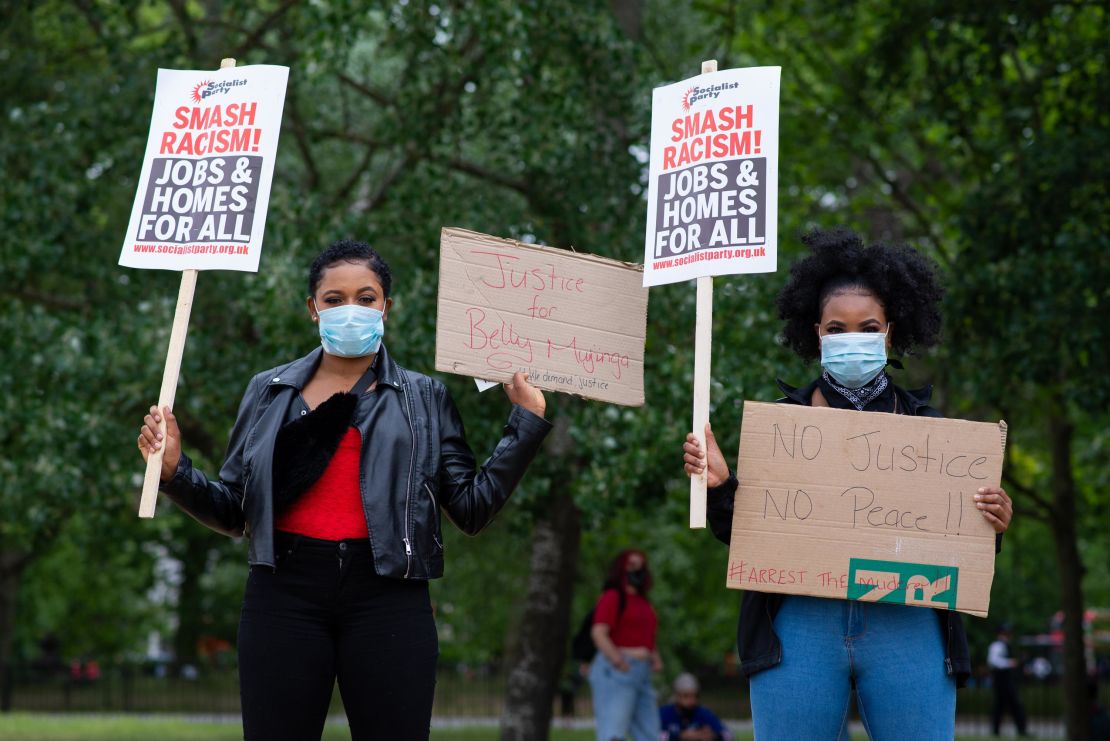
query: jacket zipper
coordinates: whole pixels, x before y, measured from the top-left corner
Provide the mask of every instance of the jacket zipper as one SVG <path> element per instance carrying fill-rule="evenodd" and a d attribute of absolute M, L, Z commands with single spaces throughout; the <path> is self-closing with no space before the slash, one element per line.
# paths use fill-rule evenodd
<path fill-rule="evenodd" d="M 410 465 L 406 489 L 405 515 L 403 540 L 405 548 L 407 563 L 404 578 L 409 578 L 411 573 L 412 559 L 412 549 L 409 534 L 410 502 L 412 477 L 415 460 L 416 446 L 415 430 L 411 419 L 412 409 L 409 402 L 408 383 L 402 383 L 402 391 L 405 398 L 406 420 L 410 429 L 412 444 L 410 456 Z"/>
<path fill-rule="evenodd" d="M 438 522 L 439 515 L 438 510 L 438 504 L 433 492 L 428 484 L 425 481 L 424 488 L 428 493 L 433 505 L 433 517 L 436 518 L 434 522 Z M 439 528 L 433 525 L 433 538 L 436 544 L 440 548 L 441 552 L 444 548 L 437 531 Z"/>

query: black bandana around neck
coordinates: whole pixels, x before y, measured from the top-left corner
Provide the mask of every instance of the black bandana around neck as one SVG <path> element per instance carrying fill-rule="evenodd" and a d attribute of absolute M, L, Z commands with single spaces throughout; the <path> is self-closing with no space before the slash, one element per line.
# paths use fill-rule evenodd
<path fill-rule="evenodd" d="M 822 374 L 822 381 L 838 394 L 848 401 L 856 410 L 862 411 L 868 404 L 882 395 L 889 385 L 889 381 L 885 372 L 881 372 L 873 379 L 858 389 L 849 389 L 837 383 L 826 370 Z"/>

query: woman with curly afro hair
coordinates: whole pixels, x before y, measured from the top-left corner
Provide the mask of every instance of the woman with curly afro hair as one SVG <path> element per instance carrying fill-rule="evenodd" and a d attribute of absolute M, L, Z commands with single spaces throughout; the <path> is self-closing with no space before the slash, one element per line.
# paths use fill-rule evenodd
<path fill-rule="evenodd" d="M 871 739 L 951 739 L 954 735 L 955 689 L 964 684 L 971 671 L 966 635 L 958 612 L 897 605 L 744 591 L 738 633 L 738 648 L 744 673 L 749 677 L 754 730 L 757 739 L 836 739 L 845 737 L 852 688 L 856 691 L 859 714 Z M 896 385 L 886 371 L 889 351 L 902 356 L 935 345 L 940 337 L 942 289 L 931 261 L 910 247 L 879 244 L 865 246 L 859 236 L 845 229 L 815 231 L 802 238 L 810 252 L 795 263 L 778 299 L 784 342 L 804 359 L 821 361 L 821 376 L 799 389 L 779 381 L 784 403 L 932 417 L 942 416 L 929 405 L 931 387 L 909 391 Z M 708 473 L 708 519 L 715 536 L 729 543 L 737 482 L 707 424 L 705 449 L 691 433 L 683 446 L 687 474 Z M 978 511 L 997 533 L 996 548 L 1012 517 L 1012 505 L 1004 490 L 985 486 L 976 493 Z"/>

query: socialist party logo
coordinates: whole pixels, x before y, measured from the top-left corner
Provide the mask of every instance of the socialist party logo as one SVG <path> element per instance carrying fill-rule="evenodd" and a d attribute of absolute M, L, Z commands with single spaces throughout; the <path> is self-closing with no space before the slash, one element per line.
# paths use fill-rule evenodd
<path fill-rule="evenodd" d="M 710 85 L 696 85 L 688 89 L 684 94 L 681 101 L 682 110 L 689 112 L 694 105 L 704 100 L 712 100 L 717 98 L 723 92 L 735 89 L 739 87 L 739 83 L 735 82 Z"/>
<path fill-rule="evenodd" d="M 212 96 L 219 94 L 225 94 L 234 88 L 247 85 L 247 81 L 244 78 L 239 80 L 230 80 L 215 82 L 206 80 L 199 83 L 192 88 L 191 99 L 194 103 L 199 103 Z"/>

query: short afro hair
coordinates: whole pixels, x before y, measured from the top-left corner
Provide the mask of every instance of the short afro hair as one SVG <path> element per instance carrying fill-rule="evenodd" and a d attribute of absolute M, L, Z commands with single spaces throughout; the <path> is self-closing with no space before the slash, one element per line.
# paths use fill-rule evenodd
<path fill-rule="evenodd" d="M 864 290 L 874 295 L 883 306 L 888 322 L 893 323 L 891 345 L 896 354 L 905 354 L 935 345 L 939 339 L 941 324 L 940 304 L 943 294 L 934 263 L 911 247 L 878 243 L 865 247 L 860 237 L 847 228 L 809 231 L 801 240 L 809 248 L 809 254 L 792 264 L 789 279 L 776 299 L 780 317 L 784 321 L 783 342 L 803 358 L 809 360 L 819 358 L 821 344 L 813 326 L 818 323 L 824 306 L 831 296 L 845 290 Z"/>
<path fill-rule="evenodd" d="M 340 262 L 363 263 L 376 274 L 381 284 L 385 299 L 391 296 L 392 273 L 390 267 L 377 251 L 364 242 L 348 239 L 343 239 L 334 242 L 317 256 L 311 264 L 308 279 L 309 295 L 314 296 L 322 278 L 324 270 Z"/>

